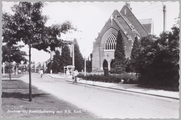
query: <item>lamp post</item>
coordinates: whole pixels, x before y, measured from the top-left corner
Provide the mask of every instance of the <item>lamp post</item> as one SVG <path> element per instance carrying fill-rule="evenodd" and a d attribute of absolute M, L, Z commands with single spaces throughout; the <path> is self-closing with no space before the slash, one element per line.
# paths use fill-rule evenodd
<path fill-rule="evenodd" d="M 72 44 L 72 65 L 75 66 L 75 61 L 74 48 L 74 41 Z"/>
<path fill-rule="evenodd" d="M 85 54 L 84 57 L 84 76 L 86 76 L 86 56 Z M 86 49 L 83 49 L 83 50 L 85 53 L 86 54 Z"/>
<path fill-rule="evenodd" d="M 84 57 L 84 76 L 86 76 L 86 57 Z"/>

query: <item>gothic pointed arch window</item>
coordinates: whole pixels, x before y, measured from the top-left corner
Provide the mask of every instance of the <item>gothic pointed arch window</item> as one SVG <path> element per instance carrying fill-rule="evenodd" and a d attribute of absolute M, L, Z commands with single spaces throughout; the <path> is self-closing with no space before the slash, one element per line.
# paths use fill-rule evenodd
<path fill-rule="evenodd" d="M 107 50 L 115 50 L 116 46 L 116 38 L 112 33 L 107 37 L 106 42 L 104 48 Z"/>

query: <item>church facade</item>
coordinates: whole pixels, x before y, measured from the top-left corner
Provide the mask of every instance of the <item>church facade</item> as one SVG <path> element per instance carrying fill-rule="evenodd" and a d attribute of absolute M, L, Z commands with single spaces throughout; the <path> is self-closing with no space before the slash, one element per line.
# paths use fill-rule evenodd
<path fill-rule="evenodd" d="M 120 12 L 116 10 L 114 10 L 111 16 L 105 24 L 98 36 L 93 44 L 92 61 L 92 71 L 101 70 L 103 70 L 104 67 L 108 67 L 108 70 L 110 70 L 112 65 L 112 62 L 114 58 L 114 54 L 116 46 L 118 30 L 119 31 L 121 32 L 124 43 L 125 53 L 126 57 L 130 57 L 131 52 L 134 41 L 136 36 L 139 38 L 146 36 L 151 33 L 153 33 L 153 23 L 152 19 L 144 19 L 139 21 L 132 12 L 132 11 L 129 4 L 127 3 L 128 4 L 124 5 Z"/>

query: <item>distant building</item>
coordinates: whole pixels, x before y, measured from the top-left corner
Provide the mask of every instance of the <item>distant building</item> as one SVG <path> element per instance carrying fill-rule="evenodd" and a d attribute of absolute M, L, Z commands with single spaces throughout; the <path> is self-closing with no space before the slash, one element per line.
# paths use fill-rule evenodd
<path fill-rule="evenodd" d="M 93 71 L 98 70 L 103 70 L 103 67 L 108 67 L 108 71 L 109 70 L 111 69 L 112 61 L 114 58 L 114 51 L 115 51 L 118 31 L 121 31 L 122 36 L 124 40 L 125 48 L 125 53 L 126 57 L 130 57 L 131 52 L 134 40 L 137 35 L 138 39 L 144 36 L 146 36 L 153 33 L 153 23 L 152 19 L 144 19 L 139 21 L 132 12 L 130 5 L 127 2 L 126 5 L 124 5 L 120 12 L 116 10 L 115 9 L 111 16 L 108 20 L 104 26 L 93 44 L 92 61 L 92 69 Z"/>

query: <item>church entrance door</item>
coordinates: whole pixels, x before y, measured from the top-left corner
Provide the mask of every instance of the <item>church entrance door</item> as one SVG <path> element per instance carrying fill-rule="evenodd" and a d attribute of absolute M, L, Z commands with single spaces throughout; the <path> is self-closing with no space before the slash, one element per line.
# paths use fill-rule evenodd
<path fill-rule="evenodd" d="M 104 74 L 106 77 L 108 74 L 108 64 L 107 60 L 104 60 L 103 64 Z"/>
<path fill-rule="evenodd" d="M 103 65 L 103 69 L 107 69 L 108 68 L 108 64 L 107 60 L 104 60 Z"/>

